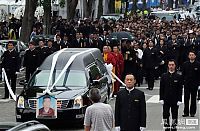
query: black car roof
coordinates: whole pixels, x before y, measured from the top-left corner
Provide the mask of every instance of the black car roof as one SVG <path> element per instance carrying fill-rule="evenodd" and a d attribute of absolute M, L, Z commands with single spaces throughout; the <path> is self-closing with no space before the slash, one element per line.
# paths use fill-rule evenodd
<path fill-rule="evenodd" d="M 55 68 L 57 70 L 62 70 L 67 63 L 71 57 L 71 56 L 81 52 L 84 51 L 89 51 L 85 53 L 77 56 L 74 60 L 70 67 L 71 70 L 82 70 L 84 71 L 87 66 L 96 60 L 94 59 L 97 58 L 101 61 L 103 62 L 103 59 L 100 50 L 96 48 L 65 48 L 67 49 L 62 49 L 64 50 L 58 57 L 57 62 Z M 50 70 L 51 68 L 52 62 L 54 55 L 58 53 L 59 52 L 56 52 L 51 55 L 47 57 L 40 67 L 37 69 L 42 70 Z"/>

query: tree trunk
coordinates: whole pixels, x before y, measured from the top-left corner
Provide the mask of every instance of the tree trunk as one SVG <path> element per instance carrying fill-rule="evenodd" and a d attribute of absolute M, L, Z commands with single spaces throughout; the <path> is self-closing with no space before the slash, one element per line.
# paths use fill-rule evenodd
<path fill-rule="evenodd" d="M 99 0 L 98 11 L 98 16 L 97 14 L 98 18 L 101 18 L 99 17 L 103 15 L 103 0 Z"/>
<path fill-rule="evenodd" d="M 45 0 L 43 5 L 44 9 L 44 28 L 45 26 L 44 30 L 44 34 L 50 34 L 51 22 L 51 15 L 52 17 L 51 10 L 51 0 Z"/>
<path fill-rule="evenodd" d="M 29 42 L 30 36 L 30 32 L 31 34 L 34 19 L 34 15 L 36 8 L 38 0 L 26 0 L 25 9 L 25 10 L 22 22 L 22 26 L 21 31 L 20 40 L 24 42 Z"/>
<path fill-rule="evenodd" d="M 115 13 L 115 0 L 110 0 L 109 4 L 108 8 L 109 6 L 109 12 L 111 13 Z"/>
<path fill-rule="evenodd" d="M 94 0 L 83 0 L 84 6 L 84 17 L 88 18 L 91 17 L 92 11 L 92 5 Z"/>
<path fill-rule="evenodd" d="M 69 20 L 73 19 L 75 15 L 76 9 L 78 2 L 78 0 L 67 0 L 67 19 Z"/>

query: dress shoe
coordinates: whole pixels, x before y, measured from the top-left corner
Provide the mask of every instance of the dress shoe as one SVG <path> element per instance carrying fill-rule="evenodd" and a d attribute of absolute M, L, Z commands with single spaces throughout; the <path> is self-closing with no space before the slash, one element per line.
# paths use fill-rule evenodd
<path fill-rule="evenodd" d="M 149 90 L 153 90 L 153 88 L 149 88 Z"/>
<path fill-rule="evenodd" d="M 150 90 L 149 86 L 148 88 L 145 88 L 149 90 Z"/>
<path fill-rule="evenodd" d="M 197 100 L 200 100 L 200 97 L 198 97 Z"/>
<path fill-rule="evenodd" d="M 190 115 L 185 114 L 181 115 L 184 117 L 188 117 Z"/>
<path fill-rule="evenodd" d="M 195 117 L 195 115 L 193 114 L 189 115 L 192 117 Z"/>

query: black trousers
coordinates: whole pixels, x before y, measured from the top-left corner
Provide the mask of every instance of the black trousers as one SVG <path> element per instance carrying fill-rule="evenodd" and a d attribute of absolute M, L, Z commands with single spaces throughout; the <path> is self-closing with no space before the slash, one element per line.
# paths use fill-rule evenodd
<path fill-rule="evenodd" d="M 15 95 L 16 87 L 16 80 L 17 76 L 14 72 L 10 73 L 11 72 L 6 72 L 6 73 L 8 80 L 8 81 L 11 85 L 11 87 Z M 9 91 L 7 87 L 6 82 L 5 83 L 5 93 L 4 98 L 9 98 Z"/>
<path fill-rule="evenodd" d="M 190 112 L 190 115 L 195 115 L 196 113 L 197 106 L 196 101 L 198 86 L 194 87 L 191 87 L 191 83 L 189 84 L 185 84 L 184 87 L 184 114 L 189 115 Z M 189 103 L 191 97 L 190 107 L 189 108 Z"/>
<path fill-rule="evenodd" d="M 150 68 L 145 70 L 146 72 L 146 79 L 148 84 L 148 88 L 151 89 L 153 89 L 154 85 L 155 69 L 154 68 Z"/>
<path fill-rule="evenodd" d="M 28 82 L 30 78 L 33 74 L 36 69 L 34 68 L 30 68 L 26 67 L 26 75 L 25 76 L 26 82 Z"/>
<path fill-rule="evenodd" d="M 198 89 L 198 97 L 200 100 L 200 89 Z"/>
<path fill-rule="evenodd" d="M 172 120 L 171 130 L 175 131 L 177 130 L 176 127 L 178 122 L 177 118 L 178 120 L 178 108 L 180 107 L 175 104 L 172 104 L 164 103 L 163 108 L 163 114 L 164 126 L 166 131 L 170 130 L 170 119 L 169 121 L 170 114 L 170 110 L 171 108 Z"/>

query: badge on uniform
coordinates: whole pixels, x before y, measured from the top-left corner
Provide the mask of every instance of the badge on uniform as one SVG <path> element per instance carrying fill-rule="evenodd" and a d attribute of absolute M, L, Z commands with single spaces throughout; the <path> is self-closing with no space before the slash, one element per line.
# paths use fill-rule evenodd
<path fill-rule="evenodd" d="M 175 83 L 179 81 L 178 80 L 174 80 Z"/>
<path fill-rule="evenodd" d="M 139 102 L 139 100 L 137 99 L 133 100 L 136 102 Z"/>
<path fill-rule="evenodd" d="M 198 70 L 198 68 L 194 68 L 194 70 Z"/>
<path fill-rule="evenodd" d="M 11 57 L 14 59 L 16 57 Z"/>

